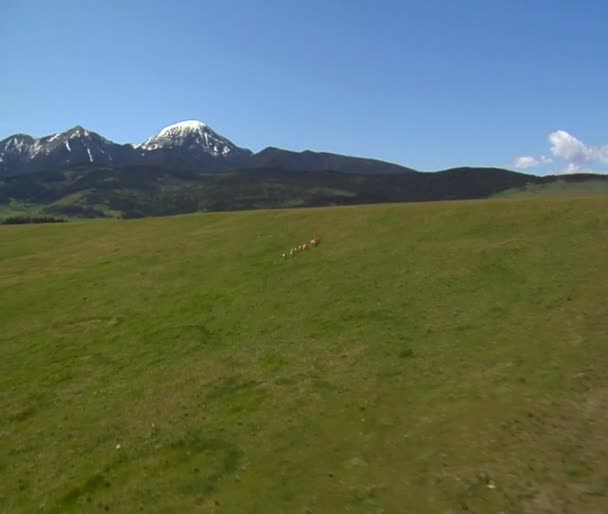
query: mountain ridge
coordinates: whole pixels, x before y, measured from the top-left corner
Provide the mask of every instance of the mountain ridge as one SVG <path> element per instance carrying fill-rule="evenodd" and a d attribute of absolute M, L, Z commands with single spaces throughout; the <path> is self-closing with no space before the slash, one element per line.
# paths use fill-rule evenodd
<path fill-rule="evenodd" d="M 119 168 L 134 165 L 156 166 L 177 170 L 192 170 L 214 172 L 240 168 L 278 167 L 312 171 L 329 170 L 356 173 L 395 173 L 416 171 L 404 166 L 379 160 L 308 150 L 297 152 L 269 146 L 257 153 L 236 145 L 229 139 L 219 134 L 206 124 L 197 120 L 188 120 L 167 126 L 141 143 L 118 144 L 95 132 L 78 125 L 65 131 L 38 138 L 25 134 L 14 134 L 0 141 L 0 177 L 23 173 L 60 170 L 85 165 Z"/>
<path fill-rule="evenodd" d="M 199 211 L 213 211 L 404 202 L 479 199 L 501 194 L 544 194 L 548 191 L 604 191 L 608 185 L 608 178 L 595 175 L 580 175 L 540 177 L 498 168 L 459 167 L 435 172 L 422 172 L 384 161 L 308 150 L 298 152 L 270 146 L 255 154 L 236 145 L 200 121 L 190 120 L 166 127 L 140 145 L 117 144 L 97 133 L 77 125 L 63 132 L 37 138 L 24 134 L 16 134 L 0 141 L 0 216 L 61 216 L 81 218 L 110 217 L 128 218 L 177 214 Z"/>
<path fill-rule="evenodd" d="M 570 175 L 562 177 L 538 177 L 496 168 L 455 168 L 432 173 L 402 173 L 360 174 L 335 171 L 313 171 L 276 168 L 250 168 L 230 170 L 221 173 L 186 170 L 171 170 L 160 167 L 135 165 L 121 168 L 83 167 L 60 171 L 49 171 L 0 177 L 0 217 L 45 215 L 75 218 L 130 218 L 179 214 L 202 211 L 250 210 L 295 207 L 313 207 L 385 203 L 484 199 L 508 192 L 543 190 L 548 184 L 580 184 L 579 190 L 593 188 L 608 191 L 608 178 L 591 175 Z"/>

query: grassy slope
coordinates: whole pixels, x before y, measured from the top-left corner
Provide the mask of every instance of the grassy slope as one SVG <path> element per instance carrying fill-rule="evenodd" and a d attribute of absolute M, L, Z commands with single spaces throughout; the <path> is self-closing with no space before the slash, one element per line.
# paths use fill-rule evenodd
<path fill-rule="evenodd" d="M 121 222 L 0 227 L 0 513 L 52 512 L 243 513 L 365 512 L 608 513 L 608 382 L 606 269 L 608 200 L 600 198 L 581 200 L 485 201 L 211 214 Z M 319 232 L 323 246 L 282 262 L 280 252 Z"/>
<path fill-rule="evenodd" d="M 130 218 L 180 214 L 205 211 L 227 211 L 295 207 L 319 207 L 324 206 L 483 198 L 509 188 L 518 187 L 541 179 L 500 169 L 461 168 L 432 173 L 399 173 L 364 175 L 326 171 L 290 171 L 283 169 L 247 169 L 208 174 L 191 171 L 173 171 L 147 167 L 129 167 L 118 169 L 91 169 L 85 168 L 54 172 L 41 172 L 0 178 L 0 216 L 6 216 L 14 208 L 20 209 L 27 208 L 31 213 L 83 218 L 118 217 Z"/>
<path fill-rule="evenodd" d="M 555 182 L 539 184 L 529 184 L 523 187 L 508 189 L 492 196 L 496 198 L 522 199 L 524 198 L 547 197 L 583 197 L 603 195 L 608 195 L 608 181 L 603 179 L 593 180 L 589 180 L 582 182 L 568 182 L 564 180 L 558 180 Z"/>

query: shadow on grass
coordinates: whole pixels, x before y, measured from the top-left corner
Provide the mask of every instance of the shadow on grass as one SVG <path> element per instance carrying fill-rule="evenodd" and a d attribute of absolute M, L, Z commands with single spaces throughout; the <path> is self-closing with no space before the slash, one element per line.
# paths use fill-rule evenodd
<path fill-rule="evenodd" d="M 149 503 L 154 501 L 154 495 L 148 493 L 157 487 L 162 490 L 164 480 L 173 473 L 177 476 L 175 484 L 179 492 L 201 499 L 209 497 L 215 490 L 221 480 L 233 474 L 239 469 L 243 456 L 242 450 L 233 442 L 221 437 L 213 437 L 196 433 L 190 433 L 183 438 L 153 450 L 144 446 L 133 456 L 121 455 L 116 460 L 65 493 L 50 512 L 59 513 L 70 511 L 77 507 L 90 503 L 105 505 L 110 509 L 107 492 L 113 493 L 112 497 L 121 497 L 115 489 L 119 487 L 129 487 L 129 478 L 137 475 L 137 470 L 146 469 L 149 478 L 146 484 L 147 489 L 139 491 L 141 503 Z"/>
<path fill-rule="evenodd" d="M 238 394 L 255 388 L 259 384 L 255 381 L 249 380 L 242 380 L 236 376 L 232 376 L 227 378 L 223 381 L 214 385 L 207 395 L 207 400 L 213 400 L 226 398 L 234 396 Z"/>

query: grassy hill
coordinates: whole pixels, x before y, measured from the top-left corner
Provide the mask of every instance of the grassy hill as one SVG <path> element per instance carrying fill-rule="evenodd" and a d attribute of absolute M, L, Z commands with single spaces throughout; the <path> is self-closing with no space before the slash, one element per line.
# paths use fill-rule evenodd
<path fill-rule="evenodd" d="M 140 220 L 0 227 L 0 513 L 144 512 L 149 513 L 499 513 L 608 513 L 608 352 L 607 241 L 608 202 L 605 198 L 453 202 L 204 214 Z M 316 234 L 322 235 L 322 245 L 283 262 L 280 253 Z"/>
<path fill-rule="evenodd" d="M 95 218 L 106 217 L 129 218 L 180 214 L 201 211 L 226 211 L 294 207 L 310 207 L 380 203 L 483 198 L 507 190 L 544 180 L 538 177 L 492 168 L 461 168 L 432 173 L 379 173 L 370 175 L 332 171 L 290 170 L 282 168 L 258 168 L 211 173 L 133 166 L 119 169 L 99 168 L 80 168 L 61 171 L 31 173 L 0 178 L 0 219 L 16 216 L 58 216 L 76 218 Z"/>
<path fill-rule="evenodd" d="M 498 198 L 509 198 L 513 199 L 518 198 L 557 197 L 584 197 L 606 195 L 608 194 L 608 183 L 602 175 L 595 180 L 590 176 L 588 180 L 582 181 L 570 181 L 563 179 L 558 179 L 552 182 L 533 184 L 528 184 L 522 187 L 511 188 L 492 196 Z"/>
<path fill-rule="evenodd" d="M 92 218 L 132 218 L 201 212 L 300 207 L 311 207 L 448 200 L 479 199 L 497 196 L 508 197 L 601 195 L 608 193 L 608 176 L 586 174 L 539 177 L 496 168 L 457 168 L 436 172 L 415 172 L 362 174 L 333 171 L 297 170 L 281 168 L 257 168 L 210 173 L 139 166 L 115 169 L 87 167 L 0 177 L 0 222 L 15 217 L 31 216 L 35 217 L 46 216 L 75 219 Z M 311 167 L 326 162 L 312 159 Z"/>

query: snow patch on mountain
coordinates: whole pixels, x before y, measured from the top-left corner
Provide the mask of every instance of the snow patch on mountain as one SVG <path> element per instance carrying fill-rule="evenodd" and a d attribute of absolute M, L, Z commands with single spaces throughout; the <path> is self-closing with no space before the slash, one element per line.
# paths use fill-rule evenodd
<path fill-rule="evenodd" d="M 180 122 L 168 126 L 162 129 L 156 137 L 160 138 L 163 137 L 182 137 L 190 133 L 202 133 L 207 126 L 206 124 L 200 121 L 196 120 L 188 120 Z"/>
<path fill-rule="evenodd" d="M 18 136 L 13 136 L 9 141 L 6 147 L 8 149 L 12 148 L 15 152 L 19 154 L 29 152 L 29 145 L 25 138 Z"/>
<path fill-rule="evenodd" d="M 180 148 L 192 151 L 205 153 L 215 157 L 226 158 L 233 150 L 238 148 L 232 142 L 216 133 L 206 124 L 197 120 L 188 120 L 170 125 L 162 129 L 157 135 L 150 138 L 135 148 L 140 148 L 144 150 L 151 151 L 166 148 Z"/>
<path fill-rule="evenodd" d="M 20 133 L 15 134 L 0 142 L 1 175 L 16 173 L 55 169 L 82 163 L 82 157 L 90 163 L 117 166 L 148 164 L 163 166 L 192 168 L 223 169 L 233 164 L 237 165 L 248 158 L 253 152 L 234 145 L 231 141 L 215 132 L 206 124 L 197 120 L 187 120 L 164 127 L 157 135 L 147 139 L 144 143 L 119 145 L 78 125 L 59 133 L 55 133 L 39 138 Z"/>
<path fill-rule="evenodd" d="M 30 149 L 30 157 L 36 157 L 38 154 L 43 153 L 48 153 L 46 146 L 39 140 L 36 140 L 35 142 Z"/>

